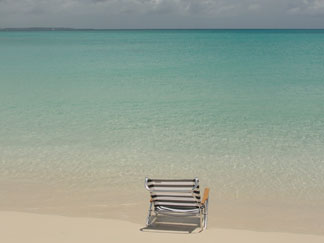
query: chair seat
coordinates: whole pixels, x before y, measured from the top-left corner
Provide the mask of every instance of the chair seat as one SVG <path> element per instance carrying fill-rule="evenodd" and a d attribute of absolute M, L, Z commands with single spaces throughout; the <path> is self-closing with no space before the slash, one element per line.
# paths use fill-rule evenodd
<path fill-rule="evenodd" d="M 191 214 L 200 214 L 200 209 L 196 207 L 190 208 L 178 208 L 162 206 L 156 206 L 155 209 L 156 212 L 161 213 L 174 213 Z"/>

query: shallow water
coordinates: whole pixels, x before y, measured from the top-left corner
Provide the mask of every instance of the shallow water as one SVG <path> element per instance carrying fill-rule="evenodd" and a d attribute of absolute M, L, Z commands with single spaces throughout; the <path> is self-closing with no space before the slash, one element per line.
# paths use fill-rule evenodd
<path fill-rule="evenodd" d="M 144 177 L 200 177 L 202 184 L 212 187 L 212 207 L 232 205 L 231 211 L 251 212 L 251 207 L 241 205 L 256 205 L 261 211 L 265 204 L 270 213 L 265 215 L 256 214 L 256 218 L 267 220 L 272 211 L 282 212 L 283 217 L 294 221 L 293 214 L 283 215 L 292 206 L 303 215 L 302 223 L 296 231 L 324 233 L 324 217 L 313 212 L 324 208 L 324 30 L 254 30 L 239 31 L 195 30 L 154 30 L 146 31 L 46 31 L 39 32 L 25 31 L 0 32 L 0 208 L 45 210 L 49 208 L 61 208 L 63 213 L 71 205 L 88 208 L 82 213 L 109 216 L 105 214 L 106 207 L 116 204 L 116 197 L 122 198 L 124 205 L 141 204 L 146 193 L 143 184 Z M 101 209 L 92 210 L 93 205 L 105 206 Z M 237 222 L 237 215 L 231 215 L 232 222 Z M 316 222 L 311 229 L 308 222 Z"/>

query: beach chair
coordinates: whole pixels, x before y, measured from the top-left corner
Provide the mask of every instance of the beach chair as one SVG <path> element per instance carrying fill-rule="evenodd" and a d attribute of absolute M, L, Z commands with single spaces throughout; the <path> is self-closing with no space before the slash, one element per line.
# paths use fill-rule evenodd
<path fill-rule="evenodd" d="M 209 188 L 205 188 L 204 193 L 202 201 L 200 195 L 199 180 L 198 178 L 192 179 L 153 179 L 145 178 L 145 185 L 146 189 L 150 192 L 151 199 L 150 200 L 149 213 L 147 219 L 147 226 L 151 225 L 154 216 L 162 215 L 179 216 L 196 216 L 200 218 L 200 226 L 202 230 L 207 228 L 208 212 Z"/>

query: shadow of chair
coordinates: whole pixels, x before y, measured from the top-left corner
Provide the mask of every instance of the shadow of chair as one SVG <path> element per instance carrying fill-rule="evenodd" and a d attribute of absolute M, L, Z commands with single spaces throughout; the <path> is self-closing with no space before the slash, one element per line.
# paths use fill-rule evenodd
<path fill-rule="evenodd" d="M 155 216 L 151 224 L 145 227 L 140 229 L 141 231 L 146 232 L 158 232 L 162 233 L 166 232 L 179 233 L 199 233 L 201 230 L 200 223 L 200 219 L 197 217 L 180 217 L 161 215 L 157 215 L 159 216 Z"/>

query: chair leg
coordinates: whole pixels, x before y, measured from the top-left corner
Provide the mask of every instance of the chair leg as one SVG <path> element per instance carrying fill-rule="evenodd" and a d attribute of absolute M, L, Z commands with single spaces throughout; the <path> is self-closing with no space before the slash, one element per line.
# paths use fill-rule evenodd
<path fill-rule="evenodd" d="M 200 231 L 198 232 L 202 232 L 204 229 L 204 209 L 202 209 L 204 208 L 200 209 L 200 216 L 199 221 L 200 219 L 200 226 L 199 224 L 200 227 Z"/>
<path fill-rule="evenodd" d="M 151 224 L 151 220 L 152 208 L 152 202 L 150 202 L 150 204 L 148 212 L 148 216 L 146 221 L 146 225 L 149 226 Z"/>
<path fill-rule="evenodd" d="M 208 218 L 208 198 L 205 203 L 204 214 L 204 225 L 203 229 L 205 230 L 207 228 Z"/>

